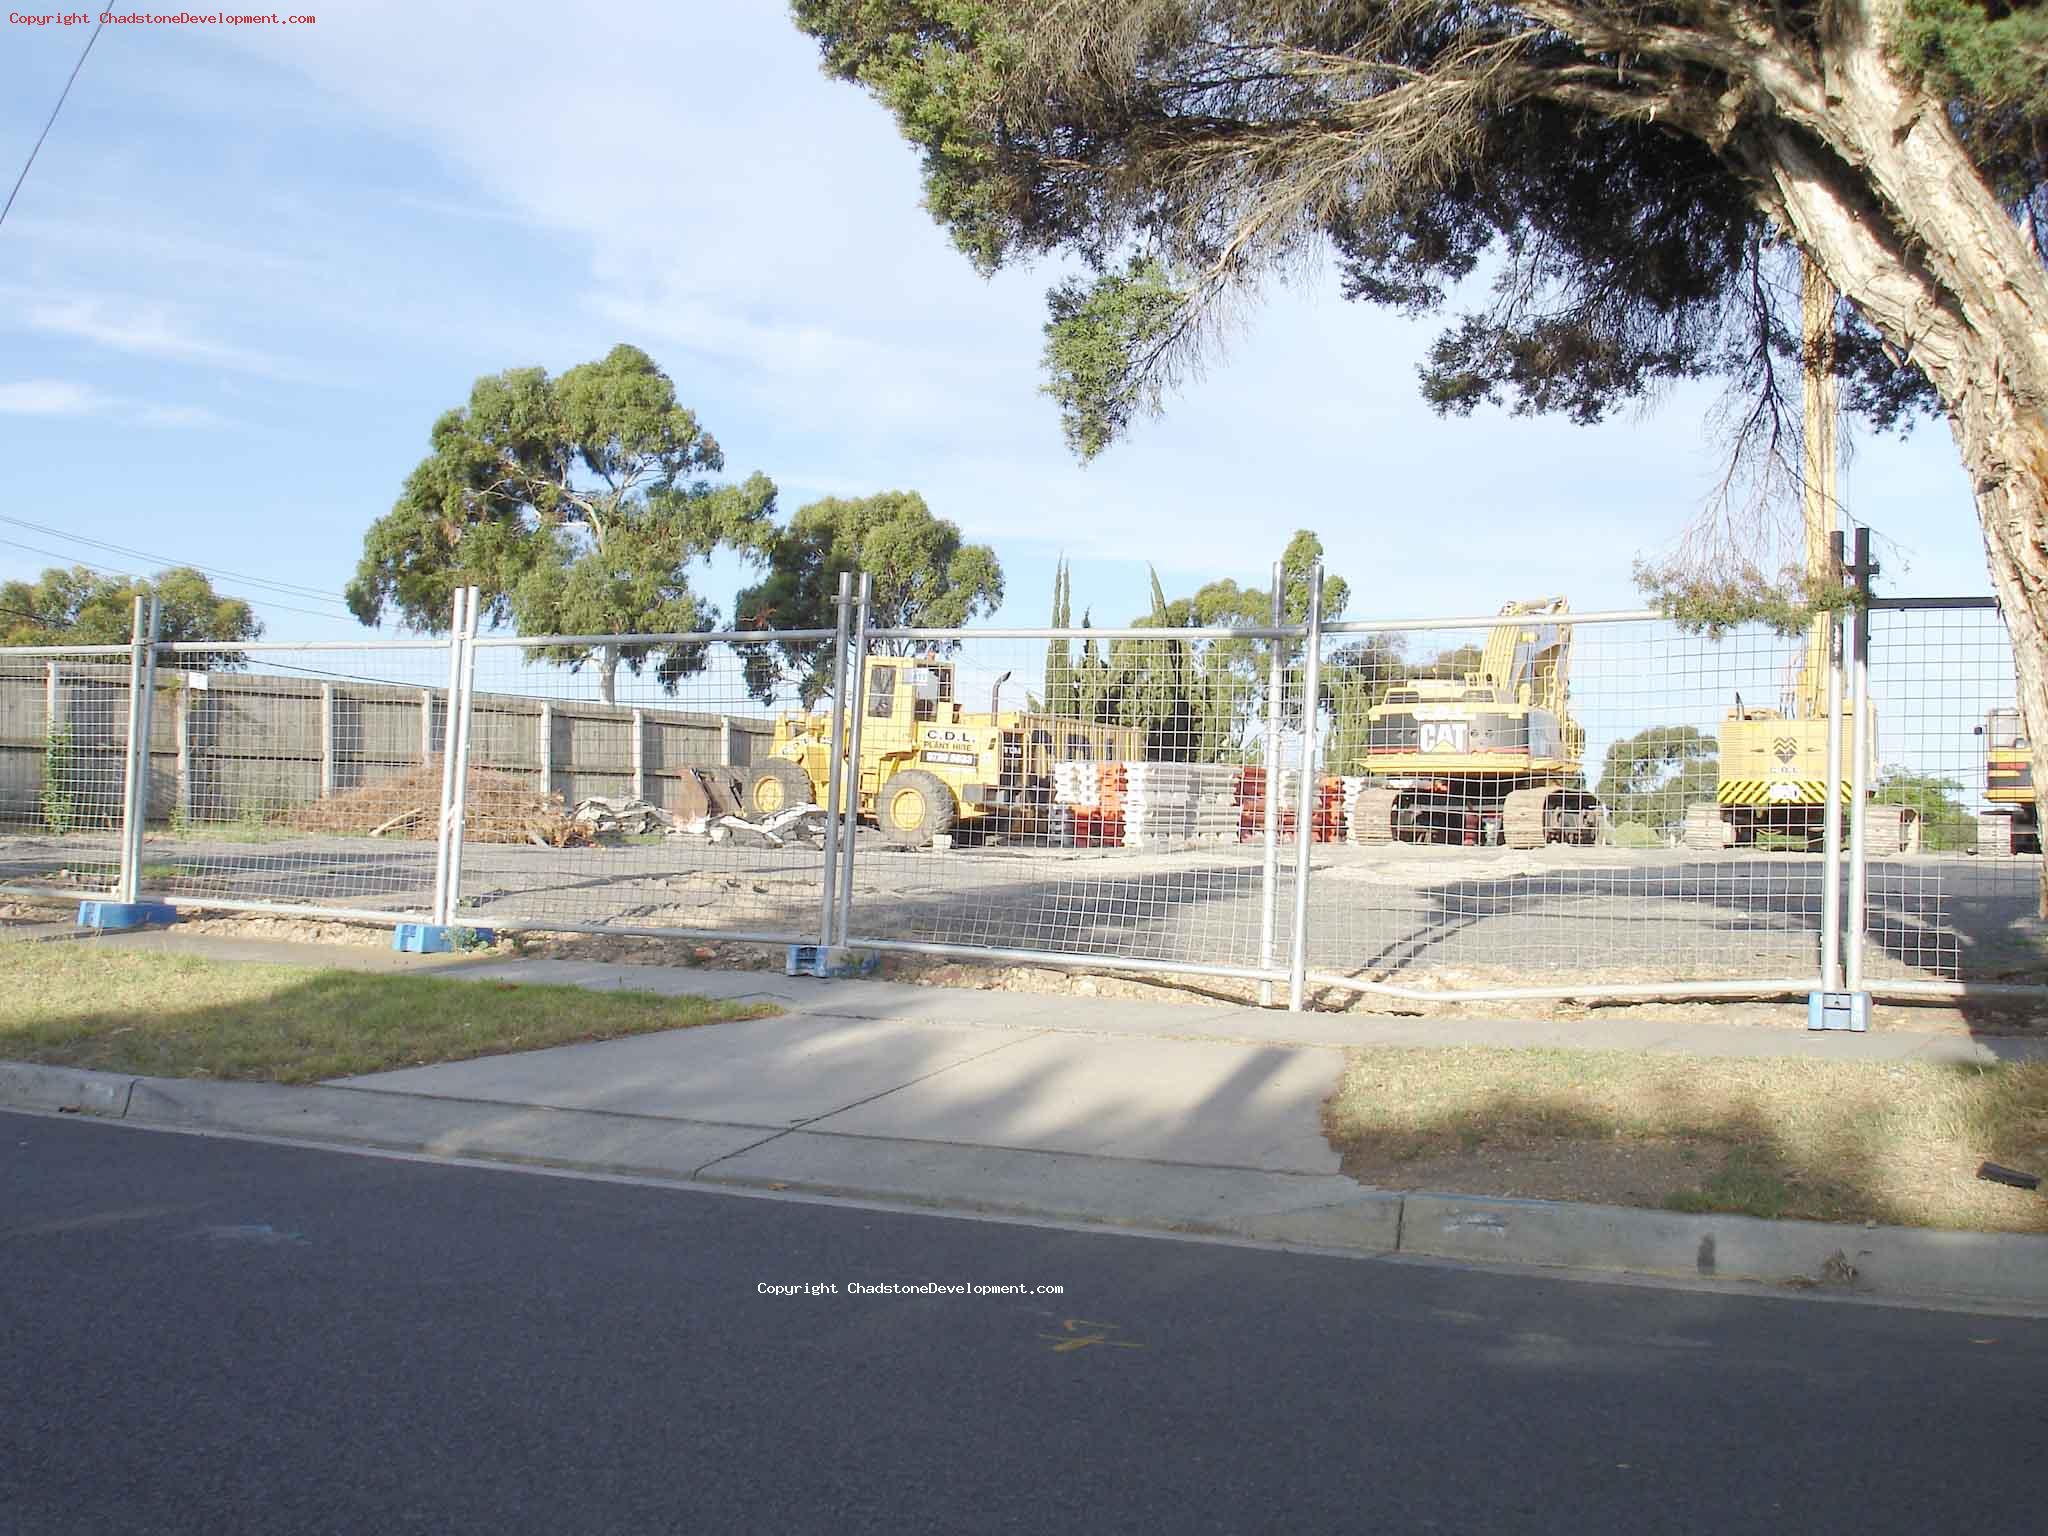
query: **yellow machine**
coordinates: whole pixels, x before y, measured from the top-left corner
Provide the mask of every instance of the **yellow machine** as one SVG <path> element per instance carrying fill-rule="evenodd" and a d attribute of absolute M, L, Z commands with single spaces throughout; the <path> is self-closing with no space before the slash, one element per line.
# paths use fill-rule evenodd
<path fill-rule="evenodd" d="M 1830 616 L 1814 616 L 1797 675 L 1776 708 L 1746 706 L 1738 695 L 1718 731 L 1718 771 L 1715 803 L 1688 806 L 1681 839 L 1687 847 L 1710 849 L 1755 845 L 1762 834 L 1819 847 L 1828 792 L 1827 719 Z M 1831 534 L 1836 518 L 1836 381 L 1832 369 L 1835 292 L 1809 261 L 1803 282 L 1804 344 L 1811 365 L 1805 376 L 1805 451 L 1803 487 L 1806 571 L 1819 574 L 1835 568 Z M 1879 854 L 1917 851 L 1920 830 L 1913 808 L 1871 803 L 1865 806 L 1866 848 Z M 1844 761 L 1834 790 L 1846 808 L 1852 788 L 1850 700 L 1839 700 Z M 1876 713 L 1873 707 L 1867 731 L 1866 785 L 1876 784 Z"/>
<path fill-rule="evenodd" d="M 1356 798 L 1351 835 L 1358 843 L 1443 842 L 1535 848 L 1552 841 L 1589 845 L 1598 838 L 1602 814 L 1598 800 L 1585 789 L 1581 765 L 1585 731 L 1567 712 L 1567 667 L 1572 637 L 1564 598 L 1509 603 L 1500 610 L 1505 621 L 1490 629 L 1478 669 L 1456 680 L 1416 680 L 1390 690 L 1383 702 L 1368 712 L 1366 749 L 1355 770 L 1376 781 Z"/>
<path fill-rule="evenodd" d="M 1052 800 L 1053 764 L 1060 761 L 1129 761 L 1143 757 L 1143 730 L 999 708 L 1003 678 L 996 681 L 987 713 L 966 713 L 956 695 L 954 666 L 931 658 L 867 657 L 857 785 L 859 814 L 877 824 L 887 840 L 904 847 L 923 847 L 939 836 L 961 831 L 1028 830 L 1043 817 Z M 745 813 L 760 819 L 795 805 L 826 803 L 831 760 L 830 717 L 793 712 L 778 718 L 769 758 L 749 768 L 745 791 Z"/>
<path fill-rule="evenodd" d="M 1981 854 L 2002 856 L 2041 852 L 2037 794 L 2032 778 L 2031 746 L 2016 708 L 1999 708 L 1988 713 L 1985 726 L 1985 810 L 1977 817 L 1977 851 Z"/>

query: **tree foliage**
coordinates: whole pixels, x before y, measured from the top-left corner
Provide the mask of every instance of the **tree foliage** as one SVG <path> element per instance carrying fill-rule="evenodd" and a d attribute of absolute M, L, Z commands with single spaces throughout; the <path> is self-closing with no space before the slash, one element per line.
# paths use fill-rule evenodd
<path fill-rule="evenodd" d="M 445 413 L 432 427 L 430 453 L 408 476 L 393 510 L 371 526 L 347 599 L 362 623 L 378 624 L 389 611 L 410 629 L 431 633 L 446 628 L 455 587 L 476 584 L 489 620 L 534 635 L 671 634 L 716 629 L 719 610 L 690 586 L 688 567 L 722 547 L 758 554 L 772 535 L 776 487 L 758 472 L 736 486 L 711 480 L 725 466 L 721 448 L 676 397 L 673 382 L 638 348 L 620 344 L 603 358 L 552 377 L 542 368 L 515 369 L 476 380 L 467 405 Z M 704 647 L 690 644 L 625 646 L 599 643 L 535 648 L 532 654 L 576 668 L 596 664 L 603 698 L 612 699 L 619 665 L 637 675 L 651 659 L 666 689 L 704 665 Z"/>
<path fill-rule="evenodd" d="M 1256 759 L 1261 750 L 1274 641 L 1246 635 L 1177 636 L 1175 631 L 1262 628 L 1272 624 L 1272 589 L 1243 587 L 1232 579 L 1207 583 L 1190 596 L 1169 600 L 1155 570 L 1150 573 L 1152 606 L 1129 625 L 1160 633 L 1099 643 L 1084 639 L 1077 658 L 1072 641 L 1051 641 L 1046 660 L 1046 703 L 1055 713 L 1144 729 L 1150 760 L 1210 763 Z M 1280 562 L 1282 623 L 1297 625 L 1307 621 L 1314 567 L 1322 560 L 1322 543 L 1312 531 L 1300 530 L 1291 539 Z M 1071 576 L 1063 561 L 1054 587 L 1053 626 L 1071 625 Z M 1341 577 L 1325 576 L 1323 606 L 1325 619 L 1340 617 L 1349 599 L 1349 586 Z M 1299 730 L 1302 724 L 1298 683 L 1283 702 L 1282 729 Z M 1296 668 L 1300 660 L 1290 652 L 1286 664 Z"/>
<path fill-rule="evenodd" d="M 1594 423 L 1683 379 L 1722 378 L 1732 470 L 1684 558 L 1646 567 L 1645 582 L 1666 596 L 1703 573 L 1733 590 L 1697 594 L 1704 622 L 1808 600 L 1796 587 L 1797 537 L 1758 509 L 1798 481 L 1799 257 L 1813 256 L 1844 295 L 1830 357 L 1848 409 L 1883 429 L 2002 390 L 2037 418 L 2048 389 L 2040 260 L 1981 217 L 1994 198 L 2033 221 L 2048 181 L 2048 25 L 2040 8 L 1929 0 L 1870 3 L 1563 0 L 795 0 L 796 24 L 817 41 L 826 72 L 874 94 L 922 156 L 926 207 L 982 270 L 1063 252 L 1093 271 L 1052 291 L 1045 363 L 1070 444 L 1084 459 L 1104 450 L 1191 371 L 1261 281 L 1331 251 L 1347 297 L 1414 314 L 1451 311 L 1421 371 L 1423 398 L 1449 415 L 1489 404 Z M 1962 436 L 1973 479 L 1994 486 L 2036 470 L 1990 440 Z M 1475 274 L 1489 283 L 1482 302 L 1465 304 Z"/>
<path fill-rule="evenodd" d="M 122 644 L 132 639 L 134 598 L 155 595 L 160 602 L 160 640 L 165 643 L 216 641 L 226 644 L 260 638 L 264 627 L 247 601 L 217 593 L 205 573 L 190 567 L 168 567 L 149 580 L 107 574 L 80 566 L 46 569 L 36 582 L 12 581 L 0 586 L 0 645 Z M 226 654 L 213 660 L 216 667 L 240 660 Z"/>
<path fill-rule="evenodd" d="M 834 627 L 839 576 L 843 572 L 872 577 L 869 629 L 958 628 L 997 609 L 1004 593 L 1001 565 L 990 546 L 965 543 L 958 525 L 935 515 L 917 492 L 888 491 L 862 498 L 827 498 L 808 504 L 766 544 L 767 571 L 762 581 L 738 594 L 736 618 L 741 629 L 814 629 Z M 813 644 L 780 643 L 747 647 L 747 686 L 766 703 L 791 675 L 807 707 L 829 691 L 829 653 Z M 952 644 L 877 641 L 874 648 L 895 653 L 932 649 L 951 651 Z"/>
<path fill-rule="evenodd" d="M 1667 836 L 1682 827 L 1689 804 L 1714 800 L 1718 776 L 1718 741 L 1713 734 L 1688 725 L 1669 725 L 1650 728 L 1610 744 L 1595 792 L 1616 823 L 1636 822 Z"/>

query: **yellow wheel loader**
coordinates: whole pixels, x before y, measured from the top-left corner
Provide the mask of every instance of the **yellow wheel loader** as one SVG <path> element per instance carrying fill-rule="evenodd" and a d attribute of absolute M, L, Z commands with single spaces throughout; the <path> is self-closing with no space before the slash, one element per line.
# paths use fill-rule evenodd
<path fill-rule="evenodd" d="M 1366 748 L 1352 769 L 1374 781 L 1355 798 L 1350 838 L 1358 843 L 1438 842 L 1535 848 L 1551 842 L 1585 845 L 1598 841 L 1603 808 L 1585 786 L 1581 766 L 1585 731 L 1567 712 L 1567 668 L 1572 637 L 1564 598 L 1509 603 L 1500 610 L 1503 621 L 1489 631 L 1478 669 L 1454 680 L 1418 679 L 1390 690 L 1382 703 L 1368 711 Z"/>
<path fill-rule="evenodd" d="M 861 818 L 877 826 L 887 841 L 906 848 L 928 847 L 939 835 L 1042 832 L 1052 803 L 1053 765 L 1060 761 L 1135 761 L 1143 757 L 1143 730 L 1000 708 L 1003 677 L 995 681 L 987 713 L 967 712 L 958 699 L 954 664 L 934 658 L 866 657 L 859 762 L 851 780 Z M 831 757 L 830 717 L 793 711 L 778 718 L 768 757 L 747 770 L 744 812 L 755 820 L 804 802 L 822 805 L 827 800 Z"/>

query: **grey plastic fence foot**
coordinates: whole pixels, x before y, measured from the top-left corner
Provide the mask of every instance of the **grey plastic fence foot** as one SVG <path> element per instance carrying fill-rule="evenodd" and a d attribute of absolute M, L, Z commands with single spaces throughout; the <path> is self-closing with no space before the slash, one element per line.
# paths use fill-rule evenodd
<path fill-rule="evenodd" d="M 424 954 L 447 953 L 487 947 L 495 942 L 495 932 L 487 928 L 451 925 L 407 923 L 398 925 L 394 931 L 393 949 L 399 952 Z"/>
<path fill-rule="evenodd" d="M 1836 1030 L 1862 1032 L 1869 1030 L 1870 993 L 1866 992 L 1839 992 L 1817 991 L 1809 994 L 1808 1017 L 1808 1030 Z"/>
<path fill-rule="evenodd" d="M 126 930 L 151 926 L 169 926 L 178 920 L 177 910 L 172 904 L 159 902 L 122 903 L 118 902 L 90 900 L 81 902 L 77 922 L 78 927 L 99 930 Z"/>

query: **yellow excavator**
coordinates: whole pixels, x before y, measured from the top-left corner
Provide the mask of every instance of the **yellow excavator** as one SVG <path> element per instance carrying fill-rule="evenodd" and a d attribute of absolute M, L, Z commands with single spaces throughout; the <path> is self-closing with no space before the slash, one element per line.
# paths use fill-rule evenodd
<path fill-rule="evenodd" d="M 1686 847 L 1705 849 L 1755 846 L 1764 835 L 1812 847 L 1820 845 L 1829 786 L 1827 756 L 1830 615 L 1816 614 L 1796 673 L 1775 708 L 1748 705 L 1738 696 L 1719 727 L 1716 799 L 1688 807 L 1681 837 Z M 1832 531 L 1836 520 L 1836 432 L 1838 384 L 1832 368 L 1836 295 L 1823 274 L 1810 261 L 1805 265 L 1802 288 L 1805 372 L 1803 496 L 1806 571 L 1817 574 L 1835 569 Z M 1872 803 L 1865 805 L 1866 846 L 1874 853 L 1914 852 L 1918 849 L 1920 826 L 1913 808 Z M 1844 761 L 1833 791 L 1847 808 L 1852 786 L 1850 697 L 1839 700 Z M 1876 784 L 1876 713 L 1873 707 L 1867 733 L 1866 785 Z"/>
<path fill-rule="evenodd" d="M 1416 679 L 1391 689 L 1368 713 L 1365 750 L 1353 769 L 1374 781 L 1353 800 L 1351 839 L 1360 843 L 1427 842 L 1536 848 L 1550 841 L 1584 845 L 1598 841 L 1602 820 L 1601 804 L 1585 787 L 1581 766 L 1586 734 L 1567 711 L 1567 669 L 1572 637 L 1565 598 L 1504 604 L 1500 623 L 1490 629 L 1477 668 L 1456 679 Z"/>

